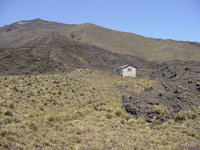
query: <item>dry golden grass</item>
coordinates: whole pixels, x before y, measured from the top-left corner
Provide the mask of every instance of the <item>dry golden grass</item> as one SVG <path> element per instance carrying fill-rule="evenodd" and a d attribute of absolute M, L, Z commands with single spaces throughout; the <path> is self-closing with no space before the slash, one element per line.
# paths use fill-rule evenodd
<path fill-rule="evenodd" d="M 172 40 L 166 40 L 149 38 L 134 34 L 125 32 L 121 32 L 105 28 L 92 24 L 91 24 L 85 23 L 87 24 L 82 24 L 78 26 L 75 26 L 66 30 L 67 31 L 62 34 L 68 35 L 73 32 L 74 37 L 73 39 L 78 41 L 106 49 L 115 53 L 126 54 L 136 56 L 152 61 L 159 61 L 164 62 L 162 61 L 177 60 L 192 60 L 199 61 L 200 55 L 199 51 L 200 47 L 191 43 Z"/>
<path fill-rule="evenodd" d="M 137 119 L 132 118 L 121 106 L 121 95 L 134 92 L 140 92 L 147 88 L 156 86 L 155 82 L 147 79 L 129 78 L 124 78 L 107 73 L 89 70 L 84 70 L 80 72 L 76 71 L 69 74 L 55 75 L 16 76 L 0 76 L 0 149 L 40 149 L 49 150 L 53 149 L 91 150 L 143 150 L 174 150 L 178 149 L 179 145 L 187 146 L 189 145 L 199 147 L 200 133 L 199 135 L 200 119 L 200 108 L 188 113 L 197 115 L 192 119 L 186 119 L 181 122 L 176 122 L 171 120 L 153 128 L 141 118 Z"/>
<path fill-rule="evenodd" d="M 82 57 L 72 53 L 69 53 L 69 55 L 81 63 L 85 65 L 86 65 L 90 64 Z"/>

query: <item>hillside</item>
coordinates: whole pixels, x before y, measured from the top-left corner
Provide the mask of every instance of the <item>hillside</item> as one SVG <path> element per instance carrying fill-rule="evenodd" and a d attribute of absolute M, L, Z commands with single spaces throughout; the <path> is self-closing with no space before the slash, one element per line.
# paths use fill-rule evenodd
<path fill-rule="evenodd" d="M 22 46 L 31 41 L 48 35 L 53 32 L 57 34 L 63 35 L 73 40 L 97 46 L 115 53 L 126 54 L 143 58 L 147 60 L 154 61 L 182 60 L 191 60 L 200 61 L 200 44 L 193 42 L 185 42 L 170 40 L 166 40 L 149 38 L 141 36 L 131 33 L 121 32 L 104 28 L 93 24 L 88 23 L 77 25 L 70 25 L 52 22 L 45 21 L 40 19 L 28 21 L 23 21 L 19 22 L 0 28 L 0 47 L 8 48 L 12 48 Z"/>
<path fill-rule="evenodd" d="M 161 125 L 152 127 L 142 118 L 136 119 L 126 113 L 121 104 L 121 96 L 130 93 L 140 93 L 147 89 L 156 87 L 156 82 L 154 81 L 142 78 L 124 78 L 100 71 L 88 70 L 82 70 L 81 72 L 75 71 L 68 74 L 20 76 L 0 76 L 0 93 L 1 91 L 0 100 L 0 149 L 4 150 L 11 149 L 35 149 L 52 150 L 56 149 L 79 150 L 100 150 L 104 149 L 115 150 L 129 150 L 133 149 L 154 150 L 176 150 L 180 149 L 193 150 L 198 150 L 200 147 L 199 142 L 200 136 L 199 132 L 200 120 L 200 108 L 186 112 L 189 116 L 195 114 L 195 117 L 186 118 L 181 121 L 168 120 Z"/>
<path fill-rule="evenodd" d="M 121 32 L 100 27 L 95 25 L 86 23 L 87 24 L 82 24 L 78 26 L 74 27 L 70 29 L 72 33 L 73 37 L 73 39 L 93 45 L 95 45 L 111 51 L 114 52 L 123 54 L 127 54 L 140 57 L 151 61 L 157 61 L 180 60 L 194 60 L 199 61 L 200 55 L 200 48 L 199 43 L 185 42 L 171 40 L 167 40 L 148 38 L 134 34 L 131 33 Z"/>
<path fill-rule="evenodd" d="M 40 37 L 30 42 L 28 42 L 22 46 L 17 48 L 0 48 L 0 74 L 3 75 L 29 74 L 48 73 L 63 73 L 71 71 L 78 68 L 87 68 L 107 71 L 112 72 L 115 68 L 125 64 L 129 63 L 141 66 L 147 66 L 151 64 L 149 62 L 137 57 L 119 54 L 114 53 L 98 47 L 74 41 L 62 35 L 50 32 L 48 35 Z"/>
<path fill-rule="evenodd" d="M 61 33 L 71 27 L 75 26 L 76 25 L 71 25 L 53 22 L 46 21 L 39 19 L 33 19 L 35 20 L 26 21 L 22 21 L 14 23 L 10 25 L 6 25 L 6 26 L 0 28 L 0 47 L 9 48 L 14 48 L 22 46 L 25 44 L 30 42 L 39 38 L 43 38 L 47 36 L 52 33 Z"/>

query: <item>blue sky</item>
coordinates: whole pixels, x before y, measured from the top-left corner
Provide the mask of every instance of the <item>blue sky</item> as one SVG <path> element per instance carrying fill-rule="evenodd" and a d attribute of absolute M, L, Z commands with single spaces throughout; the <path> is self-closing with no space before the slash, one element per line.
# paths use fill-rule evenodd
<path fill-rule="evenodd" d="M 23 20 L 29 20 L 39 18 L 46 20 L 66 23 L 69 24 L 79 24 L 87 22 L 93 23 L 98 25 L 117 30 L 134 33 L 148 37 L 170 39 L 182 40 L 187 41 L 196 41 L 200 42 L 200 0 L 0 0 L 0 26 Z"/>

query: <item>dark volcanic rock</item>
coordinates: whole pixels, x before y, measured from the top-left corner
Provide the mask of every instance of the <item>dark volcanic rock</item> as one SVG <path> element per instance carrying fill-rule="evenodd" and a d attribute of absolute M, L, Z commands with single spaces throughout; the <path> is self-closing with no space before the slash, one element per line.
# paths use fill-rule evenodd
<path fill-rule="evenodd" d="M 127 55 L 117 54 L 95 46 L 90 45 L 83 43 L 73 41 L 66 37 L 52 32 L 52 33 L 45 37 L 37 39 L 27 43 L 21 47 L 15 48 L 0 48 L 0 75 L 32 74 L 45 73 L 62 73 L 69 72 L 77 68 L 87 68 L 100 70 L 112 72 L 115 68 L 128 63 L 143 66 L 148 66 L 149 62 L 137 57 Z"/>
<path fill-rule="evenodd" d="M 134 94 L 130 96 L 123 96 L 122 103 L 125 108 L 127 112 L 131 113 L 133 116 L 137 117 L 144 116 L 148 122 L 152 122 L 156 118 L 161 122 L 170 119 L 175 119 L 176 113 L 194 108 L 200 105 L 200 63 L 191 61 L 186 62 L 180 61 L 172 61 L 165 63 L 155 63 L 152 68 L 149 68 L 149 75 L 151 79 L 158 80 L 157 88 L 153 89 L 150 91 L 145 91 L 141 93 Z"/>

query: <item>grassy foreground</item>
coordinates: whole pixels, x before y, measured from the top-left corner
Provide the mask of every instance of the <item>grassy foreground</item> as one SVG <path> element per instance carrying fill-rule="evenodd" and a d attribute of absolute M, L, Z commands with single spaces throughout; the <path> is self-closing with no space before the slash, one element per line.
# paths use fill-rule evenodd
<path fill-rule="evenodd" d="M 31 149 L 38 150 L 42 149 L 47 150 L 55 149 L 66 150 L 70 149 L 75 150 L 171 150 L 188 149 L 193 147 L 200 148 L 200 107 L 190 112 L 197 116 L 194 118 L 188 118 L 177 122 L 173 120 L 169 120 L 161 125 L 151 128 L 149 124 L 145 122 L 143 118 L 135 119 L 131 117 L 121 106 L 121 95 L 135 92 L 140 92 L 148 88 L 156 86 L 156 82 L 146 79 L 124 78 L 107 73 L 89 70 L 84 70 L 79 72 L 75 71 L 69 74 L 55 75 L 14 76 L 0 76 L 0 149 Z"/>

